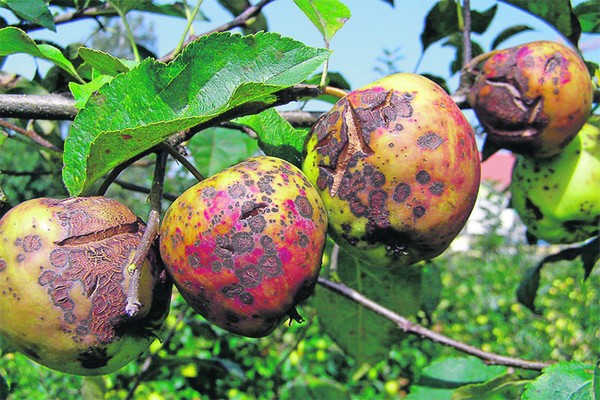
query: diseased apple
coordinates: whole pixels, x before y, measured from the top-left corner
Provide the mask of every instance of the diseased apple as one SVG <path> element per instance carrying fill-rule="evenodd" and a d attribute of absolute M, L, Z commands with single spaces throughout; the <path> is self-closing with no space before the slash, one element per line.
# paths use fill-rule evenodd
<path fill-rule="evenodd" d="M 248 337 L 259 337 L 268 335 L 288 316 L 299 319 L 294 307 L 311 295 L 319 273 L 326 235 L 327 219 L 321 200 L 316 191 L 300 170 L 284 160 L 272 157 L 258 156 L 243 161 L 200 182 L 180 195 L 165 213 L 160 232 L 160 252 L 167 269 L 185 300 L 209 321 L 231 332 Z"/>
<path fill-rule="evenodd" d="M 140 242 L 145 226 L 127 207 L 115 200 L 103 197 L 79 197 L 61 200 L 41 198 L 26 201 L 12 208 L 0 221 L 0 334 L 15 348 L 40 364 L 67 373 L 82 375 L 96 375 L 114 372 L 141 355 L 155 339 L 169 308 L 172 284 L 166 277 L 156 249 L 149 253 L 140 272 L 139 296 L 141 307 L 137 316 L 129 317 L 125 311 L 127 290 L 130 279 L 128 267 Z"/>
<path fill-rule="evenodd" d="M 303 170 L 317 189 L 323 201 L 329 217 L 329 234 L 344 249 L 360 259 L 381 266 L 408 265 L 437 256 L 443 252 L 463 227 L 472 210 L 478 190 L 480 177 L 480 158 L 471 126 L 453 100 L 437 84 L 422 76 L 409 73 L 399 73 L 382 79 L 352 92 L 337 102 L 331 110 L 320 118 L 313 127 L 305 147 Z"/>

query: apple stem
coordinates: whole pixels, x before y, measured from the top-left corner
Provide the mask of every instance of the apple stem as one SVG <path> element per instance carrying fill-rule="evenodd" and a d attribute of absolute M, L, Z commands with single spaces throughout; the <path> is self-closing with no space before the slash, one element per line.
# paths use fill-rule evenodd
<path fill-rule="evenodd" d="M 292 321 L 296 321 L 298 323 L 302 323 L 304 322 L 304 318 L 299 314 L 296 308 L 297 307 L 292 307 L 292 309 L 288 312 L 289 320 L 289 324 L 291 327 Z"/>

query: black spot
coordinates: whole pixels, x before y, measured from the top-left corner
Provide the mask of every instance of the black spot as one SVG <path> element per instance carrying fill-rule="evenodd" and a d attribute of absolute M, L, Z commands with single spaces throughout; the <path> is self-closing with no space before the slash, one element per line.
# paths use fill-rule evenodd
<path fill-rule="evenodd" d="M 226 314 L 226 318 L 228 323 L 236 324 L 236 323 L 240 322 L 240 318 L 235 314 L 231 312 L 227 312 Z"/>
<path fill-rule="evenodd" d="M 525 207 L 533 213 L 535 219 L 540 221 L 543 217 L 543 215 L 539 208 L 528 198 L 526 198 L 526 200 Z"/>
<path fill-rule="evenodd" d="M 253 304 L 254 300 L 253 296 L 248 292 L 244 292 L 240 294 L 239 298 L 242 303 L 249 305 Z"/>
<path fill-rule="evenodd" d="M 100 368 L 106 366 L 112 357 L 107 355 L 107 350 L 103 347 L 89 347 L 87 350 L 79 354 L 77 358 L 83 368 L 89 369 L 93 369 Z"/>

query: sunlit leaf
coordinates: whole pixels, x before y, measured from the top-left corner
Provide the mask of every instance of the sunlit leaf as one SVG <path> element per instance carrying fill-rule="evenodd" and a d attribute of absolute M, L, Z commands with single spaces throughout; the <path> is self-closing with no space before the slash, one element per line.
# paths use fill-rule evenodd
<path fill-rule="evenodd" d="M 130 69 L 123 61 L 109 54 L 99 50 L 84 47 L 80 47 L 78 51 L 79 54 L 86 64 L 94 68 L 98 72 L 105 75 L 114 76 L 120 73 L 128 72 Z"/>
<path fill-rule="evenodd" d="M 574 8 L 574 12 L 577 16 L 581 25 L 582 31 L 586 33 L 600 33 L 600 0 L 589 0 L 579 4 Z"/>
<path fill-rule="evenodd" d="M 593 382 L 594 366 L 584 364 L 577 362 L 559 362 L 543 369 L 542 374 L 532 382 L 526 385 L 521 400 L 544 400 L 548 399 L 559 400 L 572 400 L 593 399 Z"/>
<path fill-rule="evenodd" d="M 187 146 L 197 168 L 205 177 L 211 176 L 218 172 L 239 162 L 246 158 L 256 154 L 258 150 L 257 140 L 238 130 L 229 129 L 220 127 L 213 127 L 198 133 L 190 140 Z"/>
<path fill-rule="evenodd" d="M 511 4 L 528 12 L 544 20 L 555 28 L 576 46 L 578 42 L 581 32 L 581 27 L 579 21 L 572 8 L 570 0 L 555 0 L 550 2 L 546 0 L 500 0 L 506 3 Z"/>
<path fill-rule="evenodd" d="M 515 374 L 505 374 L 481 383 L 469 384 L 461 387 L 453 391 L 451 398 L 451 400 L 493 400 L 503 398 L 515 398 L 510 396 L 503 396 L 507 392 L 518 392 L 522 391 L 524 385 L 528 383 L 528 380 L 524 380 L 519 376 Z"/>
<path fill-rule="evenodd" d="M 54 20 L 46 1 L 42 0 L 0 0 L 0 7 L 4 7 L 9 9 L 17 16 L 22 19 L 38 25 L 50 30 L 56 32 L 56 28 Z"/>
<path fill-rule="evenodd" d="M 331 40 L 338 30 L 342 28 L 346 21 L 352 16 L 349 8 L 339 0 L 293 0 L 296 4 L 317 28 L 328 43 Z"/>
<path fill-rule="evenodd" d="M 309 47 L 301 43 L 274 33 L 262 33 L 246 36 L 227 33 L 218 33 L 203 37 L 188 46 L 172 63 L 165 64 L 149 58 L 128 72 L 117 76 L 90 98 L 75 120 L 65 144 L 63 179 L 71 194 L 81 194 L 104 174 L 123 162 L 149 149 L 173 134 L 211 120 L 236 107 L 253 102 L 269 105 L 277 98 L 272 94 L 306 79 L 329 55 L 328 50 Z"/>
<path fill-rule="evenodd" d="M 0 30 L 0 56 L 5 56 L 20 53 L 25 53 L 37 57 L 45 59 L 52 62 L 76 78 L 81 81 L 81 79 L 77 73 L 72 63 L 62 54 L 60 50 L 53 46 L 46 44 L 37 44 L 23 31 L 14 27 L 7 27 Z"/>

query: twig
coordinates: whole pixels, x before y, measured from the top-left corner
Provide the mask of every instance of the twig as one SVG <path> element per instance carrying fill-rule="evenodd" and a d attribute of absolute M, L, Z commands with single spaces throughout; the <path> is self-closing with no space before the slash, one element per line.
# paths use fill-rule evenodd
<path fill-rule="evenodd" d="M 477 348 L 430 330 L 421 326 L 371 300 L 358 292 L 343 284 L 333 282 L 322 277 L 318 277 L 318 283 L 322 286 L 355 302 L 371 310 L 397 324 L 400 329 L 409 334 L 414 334 L 440 344 L 451 347 L 468 354 L 478 357 L 488 364 L 501 365 L 509 366 L 519 368 L 539 371 L 552 364 L 547 362 L 531 361 L 499 355 L 481 350 Z"/>
<path fill-rule="evenodd" d="M 131 276 L 128 289 L 126 309 L 125 310 L 130 317 L 136 316 L 141 306 L 138 293 L 139 289 L 139 282 L 142 266 L 151 247 L 158 236 L 160 225 L 161 203 L 166 166 L 167 156 L 166 152 L 161 151 L 157 153 L 157 157 L 150 196 L 151 211 L 150 211 L 146 227 L 138 247 L 131 263 L 128 269 Z"/>
<path fill-rule="evenodd" d="M 222 32 L 230 30 L 237 27 L 242 27 L 246 26 L 248 20 L 261 12 L 262 8 L 275 0 L 263 0 L 253 6 L 249 7 L 230 22 L 213 29 L 200 35 L 192 35 L 186 40 L 183 46 L 184 47 L 195 40 L 202 36 L 217 32 Z M 160 59 L 159 61 L 168 62 L 174 59 L 179 52 L 177 48 Z"/>
<path fill-rule="evenodd" d="M 165 150 L 170 155 L 179 162 L 200 182 L 206 178 L 196 169 L 194 165 L 189 162 L 180 152 L 172 146 L 165 142 L 164 142 L 160 144 L 159 143 L 159 147 Z"/>
<path fill-rule="evenodd" d="M 144 152 L 132 157 L 128 160 L 124 162 L 116 167 L 112 169 L 102 184 L 96 192 L 96 195 L 104 195 L 108 189 L 108 188 L 125 169 L 133 164 L 137 161 L 146 156 L 149 152 Z"/>
<path fill-rule="evenodd" d="M 57 152 L 63 152 L 53 144 L 37 134 L 35 131 L 31 130 L 24 129 L 7 121 L 0 119 L 0 125 L 8 129 L 27 137 L 33 141 L 37 144 L 47 149 Z"/>
<path fill-rule="evenodd" d="M 96 7 L 91 7 L 76 11 L 64 13 L 59 15 L 54 18 L 55 25 L 57 25 L 75 21 L 82 19 L 95 18 L 102 16 L 116 16 L 117 14 L 114 8 L 108 4 Z M 39 25 L 29 22 L 27 22 L 11 25 L 27 32 L 43 29 L 46 29 Z"/>
<path fill-rule="evenodd" d="M 128 393 L 125 399 L 127 400 L 132 399 L 135 391 L 141 382 L 143 377 L 149 370 L 154 360 L 158 354 L 158 350 L 156 352 L 148 354 L 143 363 L 138 374 L 136 374 L 135 378 L 132 385 L 129 389 Z M 161 348 L 165 348 L 170 342 L 173 338 L 176 332 L 179 325 L 186 317 L 190 307 L 186 305 L 185 307 L 178 316 L 173 326 L 169 331 L 166 336 L 162 341 L 162 345 Z"/>
<path fill-rule="evenodd" d="M 122 188 L 128 190 L 141 193 L 149 194 L 151 191 L 151 189 L 143 186 L 138 185 L 128 182 L 117 179 L 113 182 L 118 185 Z M 174 201 L 178 196 L 171 194 L 167 193 L 163 193 L 163 198 L 170 201 Z"/>

